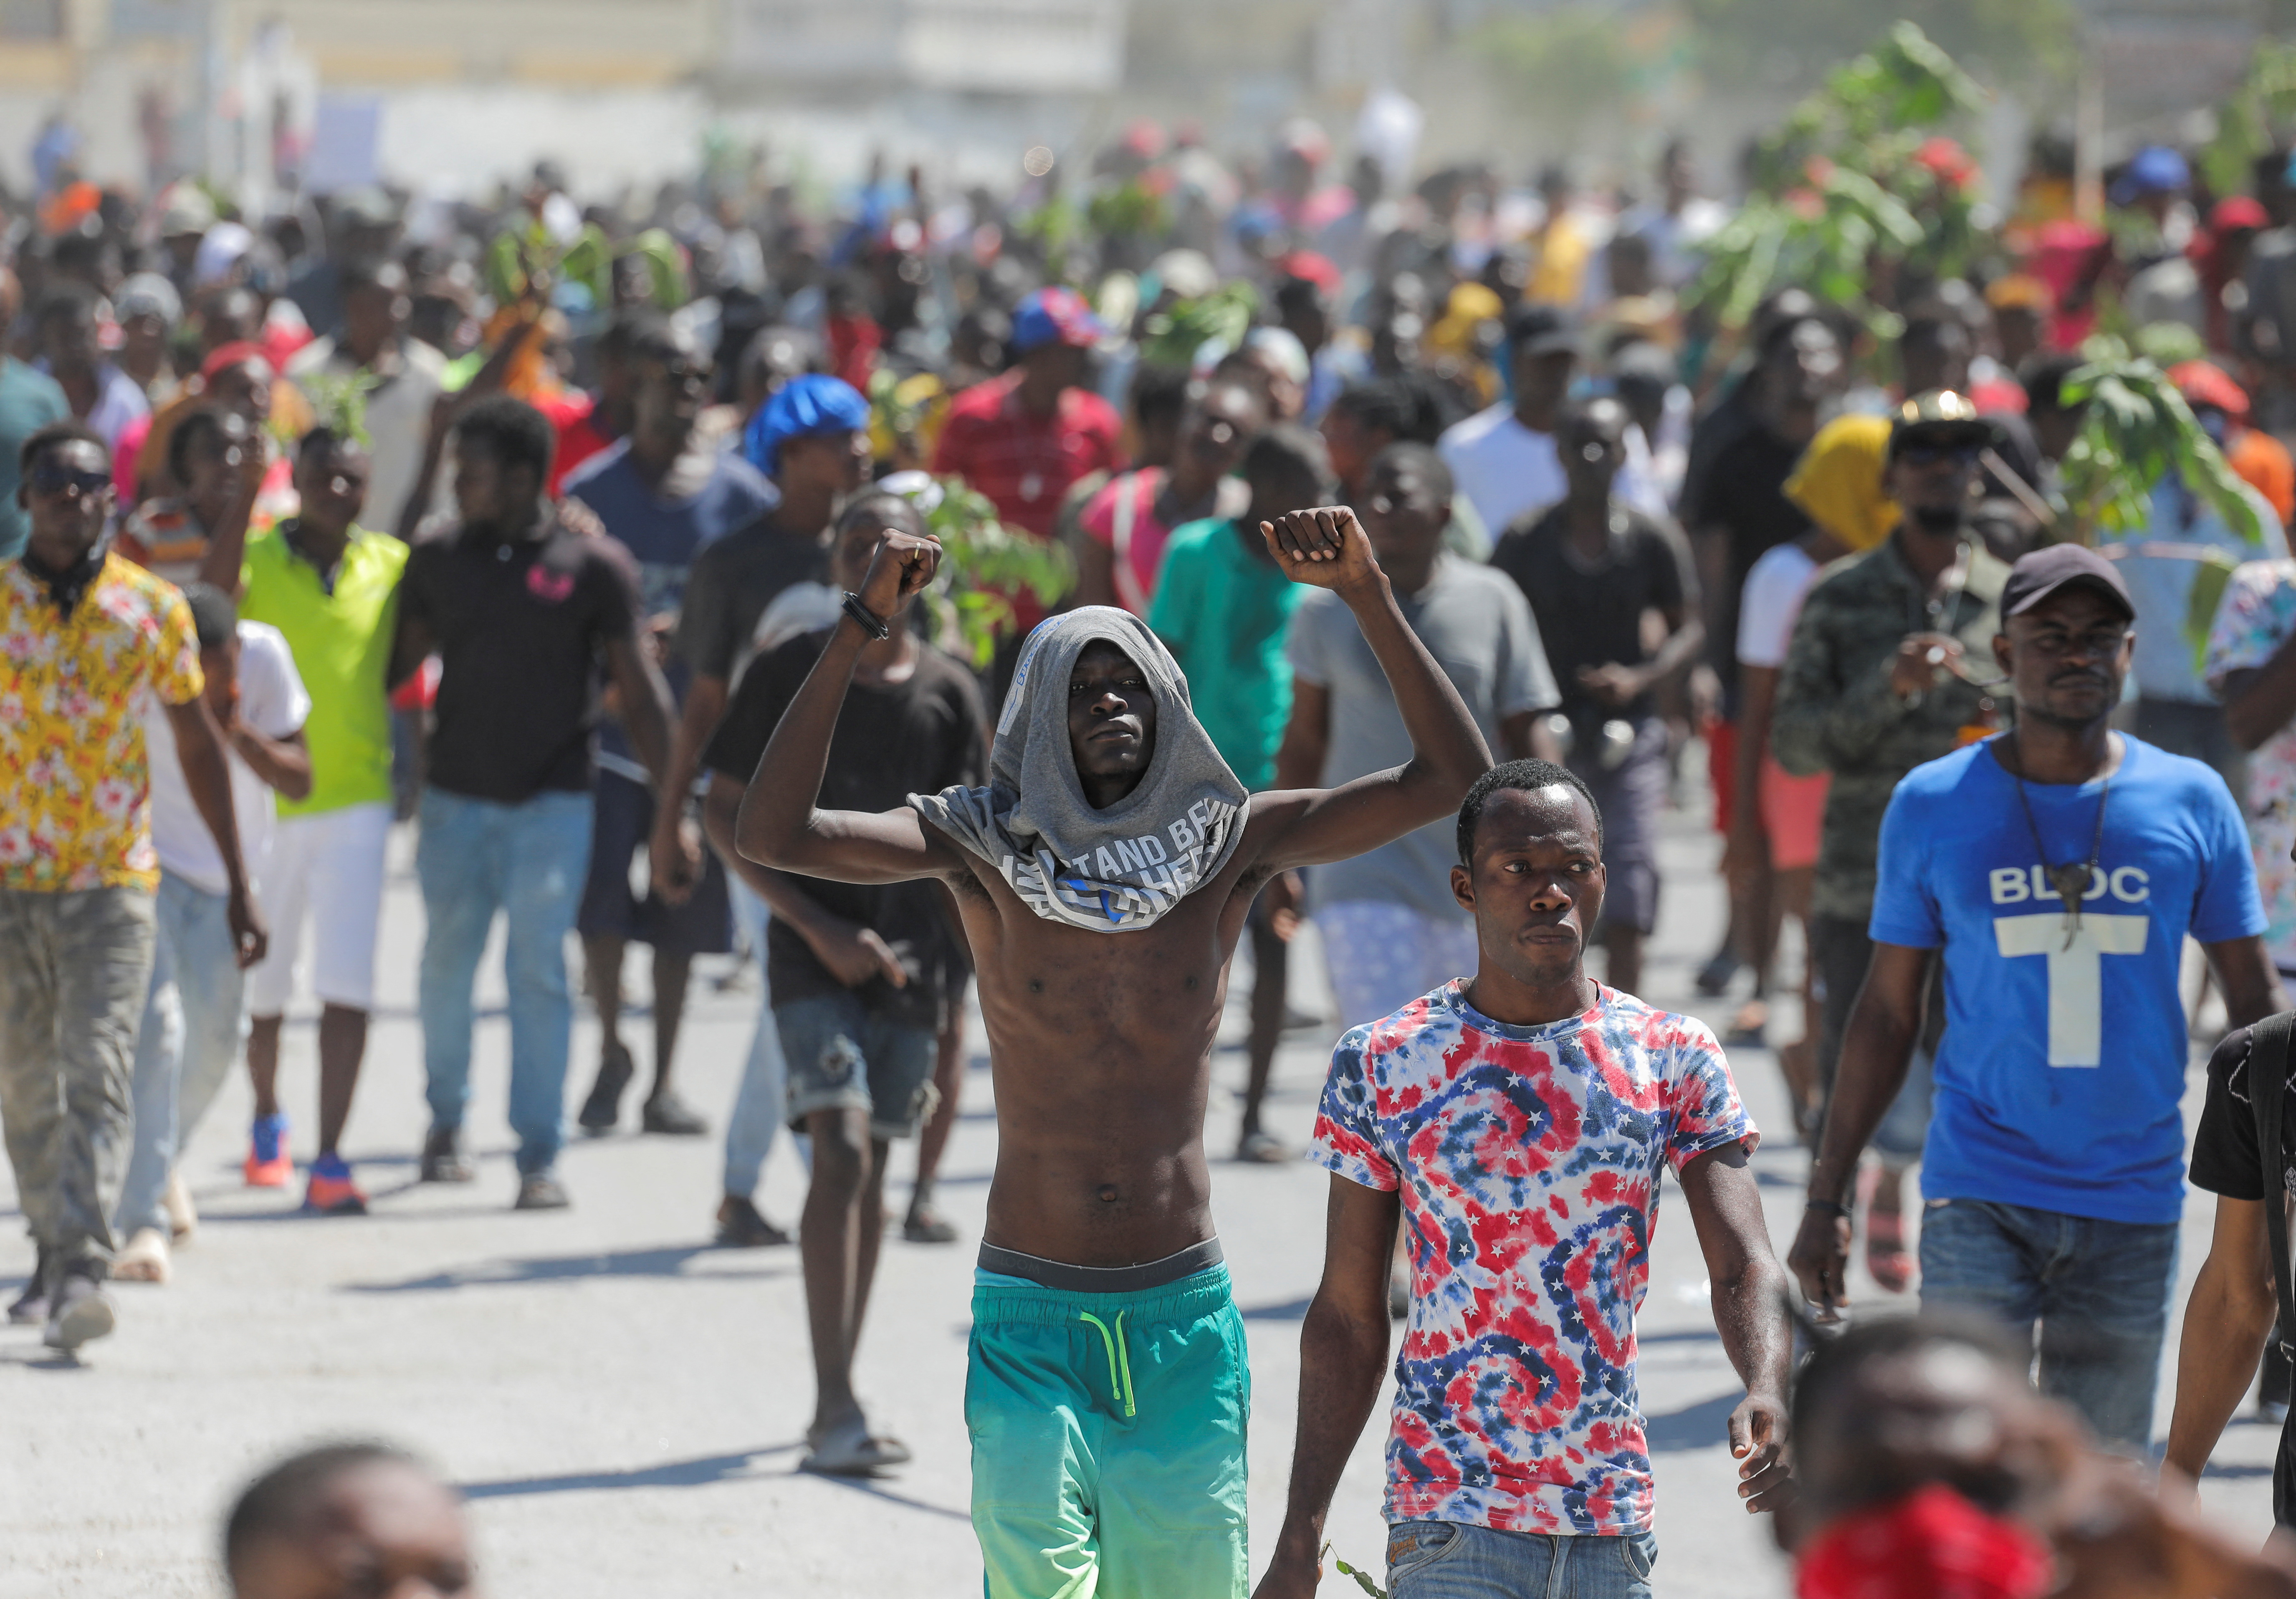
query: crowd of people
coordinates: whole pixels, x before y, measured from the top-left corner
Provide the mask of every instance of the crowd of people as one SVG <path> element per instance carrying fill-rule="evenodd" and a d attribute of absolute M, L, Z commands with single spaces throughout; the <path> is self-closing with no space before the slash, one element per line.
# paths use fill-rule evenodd
<path fill-rule="evenodd" d="M 1242 1324 L 1228 1292 L 1205 1159 L 1210 1054 L 1238 944 L 1251 951 L 1248 1070 L 1235 1158 L 1299 1160 L 1266 1117 L 1290 955 L 1311 922 L 1345 1030 L 1306 1157 L 1332 1173 L 1324 1279 L 1305 1319 L 1300 1428 L 1268 1599 L 1313 1590 L 1325 1514 L 1404 1322 L 1385 1510 L 1399 1595 L 1527 1590 L 1647 1595 L 1657 1553 L 1633 1320 L 1664 1167 L 1709 1265 L 1717 1330 L 1748 1392 L 1728 1423 L 1749 1509 L 1802 1551 L 1808 1592 L 1950 1523 L 1997 1563 L 1998 1592 L 2048 1591 L 2047 1538 L 2111 1541 L 2062 1508 L 2076 1478 L 2148 1546 L 2282 1592 L 2283 1572 L 2090 1479 L 2081 1431 L 2148 1448 L 2184 1198 L 2189 939 L 2234 1029 L 2217 1046 L 2191 1181 L 2220 1197 L 2185 1339 L 2169 1460 L 2195 1476 L 2245 1393 L 2276 1318 L 2288 1334 L 2278 1195 L 2296 968 L 2296 163 L 2259 163 L 2253 194 L 2203 193 L 2184 159 L 2148 150 L 2113 176 L 2114 225 L 2007 228 L 1966 277 L 1908 267 L 1873 293 L 1893 338 L 1792 283 L 1723 326 L 1695 275 L 1726 210 L 1670 145 L 1645 194 L 1513 190 L 1482 168 L 1332 181 L 1316 130 L 1289 124 L 1264 164 L 1135 128 L 1095 160 L 1100 190 L 1153 201 L 1078 242 L 1045 219 L 1070 201 L 1041 180 L 1008 200 L 876 175 L 832 215 L 720 175 L 586 210 L 546 165 L 496 207 L 410 207 L 378 190 L 248 218 L 188 182 L 141 203 L 62 170 L 7 231 L 0 273 L 0 1114 L 37 1263 L 9 1319 L 66 1352 L 116 1325 L 113 1281 L 165 1283 L 197 1223 L 178 1153 L 241 1058 L 254 1108 L 243 1180 L 329 1217 L 370 1202 L 347 1153 L 393 830 L 411 824 L 424 913 L 418 991 L 433 1184 L 475 1179 L 464 1135 L 479 966 L 505 922 L 515 1208 L 570 1204 L 559 1156 L 622 1124 L 696 1138 L 713 1120 L 677 1088 L 676 1050 L 697 956 L 755 958 L 765 993 L 725 1141 L 717 1241 L 787 1245 L 755 1194 L 783 1128 L 806 1139 L 797 1234 L 816 1380 L 808 1469 L 871 1474 L 910 1457 L 854 1386 L 895 1144 L 915 1141 L 902 1235 L 948 1243 L 934 1185 L 962 1086 L 971 987 L 997 1077 L 999 1153 L 973 1299 L 973 1517 L 995 1595 L 1246 1587 Z M 2103 527 L 2068 490 L 2102 305 L 2183 357 L 2167 367 L 2201 457 L 2222 483 L 2167 468 L 2142 527 Z M 1854 1242 L 1880 1289 L 1985 1316 L 2010 1342 L 1946 1316 L 1821 1355 L 1792 1397 L 1795 1333 L 1726 1049 L 1775 1030 L 1794 1128 L 1815 1152 L 1788 1259 L 1820 1320 L 1847 1304 Z M 390 1496 L 463 1592 L 471 1581 L 451 1507 L 411 1460 L 347 1448 L 291 1463 L 233 1519 L 233 1578 L 267 1594 L 322 1511 Z M 1702 749 L 1731 924 L 1698 985 L 1748 984 L 1721 1035 L 1636 996 L 1663 901 L 1662 813 L 1696 792 Z M 1826 1405 L 1924 1405 L 1906 1384 L 1959 1384 L 1949 1402 L 2054 1442 L 2053 1487 L 1972 1460 L 1964 1430 L 1914 1466 Z M 316 1127 L 300 1143 L 281 1091 L 283 1020 L 318 1003 Z M 600 1024 L 600 1054 L 570 1119 L 568 934 Z M 1770 1015 L 1784 918 L 1798 920 L 1802 1025 Z M 649 952 L 651 1040 L 623 1026 L 632 943 Z"/>

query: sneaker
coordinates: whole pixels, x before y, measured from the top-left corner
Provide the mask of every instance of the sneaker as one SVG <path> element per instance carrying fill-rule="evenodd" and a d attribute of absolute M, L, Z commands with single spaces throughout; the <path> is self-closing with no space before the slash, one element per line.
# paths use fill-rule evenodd
<path fill-rule="evenodd" d="M 350 1169 L 339 1155 L 325 1154 L 312 1164 L 303 1209 L 308 1213 L 328 1216 L 358 1216 L 367 1214 L 367 1198 L 352 1179 Z"/>
<path fill-rule="evenodd" d="M 634 1066 L 627 1047 L 611 1042 L 604 1046 L 594 1083 L 578 1116 L 578 1123 L 587 1135 L 599 1137 L 611 1131 L 618 1123 L 619 1098 L 634 1077 Z"/>
<path fill-rule="evenodd" d="M 112 1307 L 103 1292 L 101 1279 L 86 1266 L 76 1264 L 59 1272 L 43 1340 L 47 1347 L 69 1352 L 111 1332 L 117 1323 Z"/>
<path fill-rule="evenodd" d="M 522 1176 L 513 1207 L 514 1210 L 549 1210 L 568 1209 L 570 1205 L 570 1197 L 562 1185 L 551 1172 L 539 1172 Z"/>
<path fill-rule="evenodd" d="M 167 1234 L 158 1227 L 137 1228 L 112 1263 L 110 1275 L 114 1280 L 144 1282 L 164 1286 L 171 1278 L 171 1252 Z"/>
<path fill-rule="evenodd" d="M 7 1319 L 12 1324 L 39 1324 L 46 1321 L 49 1303 L 49 1283 L 53 1260 L 52 1250 L 41 1245 L 37 1250 L 33 1271 L 21 1293 L 8 1308 Z"/>
<path fill-rule="evenodd" d="M 671 1091 L 665 1090 L 646 1101 L 642 1112 L 642 1128 L 644 1132 L 678 1136 L 706 1136 L 709 1129 L 706 1119 Z"/>
<path fill-rule="evenodd" d="M 196 1235 L 199 1219 L 196 1207 L 178 1171 L 172 1173 L 162 1198 L 162 1206 L 168 1221 L 172 1242 L 179 1244 L 190 1243 Z"/>
<path fill-rule="evenodd" d="M 462 1152 L 460 1128 L 433 1127 L 426 1137 L 420 1165 L 420 1180 L 424 1183 L 466 1183 L 472 1180 L 475 1172 Z"/>
<path fill-rule="evenodd" d="M 770 1223 L 749 1198 L 728 1195 L 724 1199 L 717 1213 L 716 1244 L 720 1247 L 735 1248 L 779 1247 L 791 1243 L 791 1234 Z"/>
<path fill-rule="evenodd" d="M 289 1120 L 283 1113 L 257 1118 L 252 1125 L 250 1150 L 244 1165 L 244 1181 L 249 1187 L 286 1188 L 291 1185 L 293 1168 L 289 1150 Z"/>

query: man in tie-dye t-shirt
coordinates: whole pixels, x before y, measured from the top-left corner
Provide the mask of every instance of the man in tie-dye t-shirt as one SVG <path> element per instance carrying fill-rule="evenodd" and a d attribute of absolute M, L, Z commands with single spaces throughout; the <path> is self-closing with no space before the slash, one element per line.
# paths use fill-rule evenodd
<path fill-rule="evenodd" d="M 1324 1275 L 1304 1325 L 1300 1419 L 1286 1521 L 1259 1599 L 1311 1594 L 1332 1490 L 1372 1406 L 1387 1348 L 1384 1258 L 1400 1217 L 1413 1279 L 1387 1456 L 1388 1584 L 1394 1599 L 1438 1599 L 1459 1591 L 1557 1592 L 1612 1599 L 1647 1599 L 1654 1555 L 1652 1475 L 1636 1384 L 1636 1315 L 1645 1295 L 1662 1163 L 1678 1178 L 1710 1270 L 1717 1328 L 1748 1393 L 1727 1423 L 1749 1511 L 1775 1510 L 1789 1492 L 1784 1456 L 1791 1341 L 1784 1275 L 1774 1257 L 1747 1158 L 1758 1141 L 1712 1032 L 1587 978 L 1583 948 L 1605 890 L 1600 814 L 1579 780 L 1546 761 L 1517 761 L 1485 775 L 1462 808 L 1453 891 L 1476 919 L 1480 969 L 1343 1037 L 1334 1055 L 1310 1156 L 1334 1172 Z"/>

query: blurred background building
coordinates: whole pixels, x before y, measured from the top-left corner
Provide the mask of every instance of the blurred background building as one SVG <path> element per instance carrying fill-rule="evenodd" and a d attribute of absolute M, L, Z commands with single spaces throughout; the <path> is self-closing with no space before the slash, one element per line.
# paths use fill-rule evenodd
<path fill-rule="evenodd" d="M 2179 136 L 2241 77 L 2258 34 L 2284 21 L 2285 0 L 0 0 L 0 180 L 27 187 L 43 131 L 72 138 L 85 175 L 150 191 L 177 175 L 204 176 L 259 208 L 266 193 L 382 182 L 453 195 L 520 179 L 545 155 L 590 192 L 689 171 L 708 144 L 772 149 L 785 169 L 843 180 L 870 161 L 925 161 L 946 183 L 1009 175 L 1018 150 L 1094 148 L 1143 117 L 1222 150 L 1261 149 L 1283 119 L 1311 114 L 1342 138 L 1367 111 L 1428 161 L 1568 150 L 1579 166 L 1642 162 L 1671 133 L 1692 134 L 1707 183 L 1727 189 L 1740 143 L 1897 15 L 1911 16 L 1997 93 L 1990 163 L 2021 159 L 2030 131 L 2060 125 L 2068 143 L 2084 129 L 2106 163 L 2151 137 Z"/>

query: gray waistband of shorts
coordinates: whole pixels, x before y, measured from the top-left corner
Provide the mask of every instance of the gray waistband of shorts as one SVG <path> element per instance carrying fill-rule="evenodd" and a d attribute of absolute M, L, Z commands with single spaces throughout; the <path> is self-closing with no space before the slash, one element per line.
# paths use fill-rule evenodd
<path fill-rule="evenodd" d="M 1161 1287 L 1223 1263 L 1224 1255 L 1217 1236 L 1160 1259 L 1141 1265 L 1111 1267 L 1079 1267 L 1050 1260 L 983 1242 L 977 1263 L 982 1270 L 1025 1278 L 1043 1287 L 1066 1292 L 1095 1293 L 1136 1293 Z"/>

